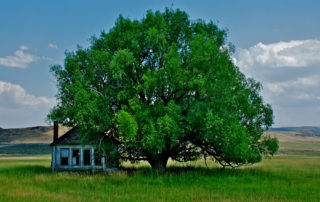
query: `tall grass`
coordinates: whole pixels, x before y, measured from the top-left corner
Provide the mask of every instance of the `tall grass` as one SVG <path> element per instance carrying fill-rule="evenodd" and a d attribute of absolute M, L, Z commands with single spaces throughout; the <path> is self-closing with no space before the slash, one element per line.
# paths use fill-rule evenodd
<path fill-rule="evenodd" d="M 262 163 L 238 169 L 224 169 L 217 166 L 214 162 L 210 161 L 207 169 L 202 161 L 193 162 L 181 165 L 171 161 L 166 173 L 160 174 L 153 172 L 148 165 L 143 163 L 138 165 L 123 164 L 123 169 L 118 172 L 106 175 L 101 173 L 94 174 L 86 173 L 60 172 L 52 173 L 50 169 L 50 158 L 43 158 L 16 159 L 0 158 L 0 201 L 212 201 L 216 200 L 223 201 L 320 201 L 320 158 L 315 156 L 278 156 L 273 159 L 264 159 Z"/>

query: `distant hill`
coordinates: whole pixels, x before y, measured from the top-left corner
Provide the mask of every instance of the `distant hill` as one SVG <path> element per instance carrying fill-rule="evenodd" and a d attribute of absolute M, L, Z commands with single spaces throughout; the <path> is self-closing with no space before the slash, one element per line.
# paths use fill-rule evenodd
<path fill-rule="evenodd" d="M 38 126 L 36 127 L 23 128 L 7 129 L 0 129 L 0 143 L 3 144 L 16 144 L 35 143 L 48 143 L 52 140 L 53 136 L 50 132 L 52 131 L 52 127 L 48 126 Z"/>
<path fill-rule="evenodd" d="M 17 155 L 24 155 L 45 154 L 49 154 L 51 150 L 50 149 L 49 145 L 53 140 L 53 126 L 37 126 L 35 127 L 7 129 L 0 128 L 0 156 Z M 70 129 L 66 127 L 59 127 L 59 136 L 62 135 Z"/>
<path fill-rule="evenodd" d="M 320 127 L 304 126 L 302 127 L 290 127 L 272 128 L 264 133 L 265 135 L 269 135 L 273 137 L 277 137 L 280 145 L 279 154 L 303 154 L 320 155 Z"/>
<path fill-rule="evenodd" d="M 0 156 L 17 155 L 49 154 L 51 150 L 50 149 L 49 145 L 52 141 L 53 137 L 53 126 L 38 126 L 36 127 L 21 128 L 11 129 L 6 129 L 0 128 Z M 269 135 L 273 137 L 277 137 L 280 143 L 279 154 L 301 154 L 320 155 L 320 127 L 303 126 L 305 127 L 292 127 L 272 128 L 264 133 L 265 135 Z M 59 127 L 59 135 L 61 136 L 70 129 L 66 127 Z"/>
<path fill-rule="evenodd" d="M 53 127 L 51 126 L 38 126 L 34 127 L 23 128 L 5 129 L 0 129 L 0 144 L 24 144 L 37 143 L 48 144 L 52 142 L 53 138 Z M 59 135 L 61 135 L 65 133 L 68 129 L 69 128 L 63 127 L 59 127 Z"/>
<path fill-rule="evenodd" d="M 320 127 L 306 126 L 302 126 L 304 127 L 287 127 L 275 128 L 271 128 L 270 131 L 281 131 L 294 132 L 292 131 L 298 132 L 303 135 L 308 136 L 308 135 L 311 136 L 320 136 Z"/>

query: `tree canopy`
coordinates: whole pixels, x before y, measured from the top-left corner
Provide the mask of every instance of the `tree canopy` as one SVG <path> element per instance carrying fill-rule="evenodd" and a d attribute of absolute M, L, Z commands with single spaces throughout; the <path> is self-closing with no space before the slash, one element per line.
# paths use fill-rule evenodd
<path fill-rule="evenodd" d="M 113 151 L 112 147 L 116 147 L 119 158 L 134 161 L 146 159 L 155 170 L 163 171 L 169 158 L 178 161 L 187 161 L 197 159 L 200 155 L 213 156 L 222 166 L 237 166 L 260 161 L 263 154 L 274 154 L 277 150 L 277 141 L 271 138 L 262 138 L 263 131 L 273 124 L 273 113 L 270 105 L 264 103 L 260 94 L 261 84 L 253 79 L 246 77 L 232 61 L 232 51 L 226 40 L 226 31 L 217 27 L 214 23 L 201 20 L 191 21 L 186 13 L 180 10 L 167 9 L 163 12 L 148 11 L 142 20 L 131 20 L 120 15 L 111 29 L 107 32 L 102 32 L 99 37 L 92 37 L 90 48 L 79 48 L 74 52 L 67 52 L 63 66 L 55 65 L 50 68 L 57 79 L 58 93 L 58 103 L 49 114 L 48 118 L 70 126 L 78 125 L 82 138 L 94 139 L 103 152 Z"/>

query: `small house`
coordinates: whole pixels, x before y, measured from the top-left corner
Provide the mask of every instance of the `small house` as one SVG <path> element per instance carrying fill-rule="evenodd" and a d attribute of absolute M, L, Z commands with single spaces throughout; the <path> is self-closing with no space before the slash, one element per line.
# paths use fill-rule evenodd
<path fill-rule="evenodd" d="M 59 137 L 58 130 L 58 124 L 54 122 L 54 130 L 53 141 L 50 145 L 52 148 L 52 159 L 51 163 L 52 171 L 60 170 L 71 171 L 106 171 L 115 170 L 117 166 L 110 167 L 106 160 L 106 156 L 102 156 L 96 149 L 95 145 L 93 144 L 82 145 L 80 141 L 78 131 L 78 127 L 74 127 L 63 135 Z"/>

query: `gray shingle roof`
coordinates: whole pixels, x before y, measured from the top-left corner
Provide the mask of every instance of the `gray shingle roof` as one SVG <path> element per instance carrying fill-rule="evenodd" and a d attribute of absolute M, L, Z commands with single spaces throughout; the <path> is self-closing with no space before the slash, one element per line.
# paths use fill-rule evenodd
<path fill-rule="evenodd" d="M 77 145 L 81 144 L 80 139 L 78 135 L 78 126 L 74 127 L 63 135 L 58 138 L 57 140 L 50 144 L 51 146 L 58 145 Z"/>

